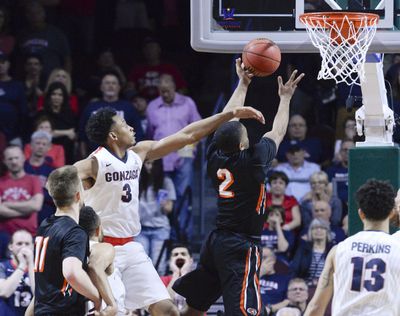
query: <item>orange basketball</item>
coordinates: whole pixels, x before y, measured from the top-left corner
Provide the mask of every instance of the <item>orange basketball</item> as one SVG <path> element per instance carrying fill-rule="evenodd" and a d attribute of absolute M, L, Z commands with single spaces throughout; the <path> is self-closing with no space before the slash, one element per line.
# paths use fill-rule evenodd
<path fill-rule="evenodd" d="M 261 77 L 270 75 L 276 71 L 280 64 L 281 60 L 281 52 L 278 46 L 272 41 L 266 38 L 252 40 L 244 47 L 242 55 L 242 60 L 246 68 L 247 68 L 253 72 L 255 76 Z"/>

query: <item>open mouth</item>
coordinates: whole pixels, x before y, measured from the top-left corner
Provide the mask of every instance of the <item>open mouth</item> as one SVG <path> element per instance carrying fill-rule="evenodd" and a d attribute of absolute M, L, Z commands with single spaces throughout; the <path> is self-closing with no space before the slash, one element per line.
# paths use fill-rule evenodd
<path fill-rule="evenodd" d="M 180 258 L 176 260 L 176 265 L 178 268 L 182 268 L 185 263 L 185 259 Z"/>

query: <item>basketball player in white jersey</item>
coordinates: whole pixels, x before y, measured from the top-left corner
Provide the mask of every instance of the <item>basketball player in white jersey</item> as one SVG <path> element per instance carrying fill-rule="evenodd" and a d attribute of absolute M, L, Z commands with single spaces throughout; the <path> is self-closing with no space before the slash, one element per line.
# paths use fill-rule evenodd
<path fill-rule="evenodd" d="M 398 287 L 400 283 L 400 243 L 397 238 L 389 234 L 389 221 L 395 206 L 395 193 L 391 185 L 383 181 L 369 180 L 357 191 L 356 198 L 359 207 L 358 213 L 363 223 L 364 230 L 348 238 L 333 248 L 329 253 L 314 296 L 309 304 L 305 313 L 306 316 L 322 316 L 333 294 L 332 309 L 332 316 L 358 316 L 362 315 L 375 316 L 393 316 L 400 315 L 400 301 L 398 297 Z"/>
<path fill-rule="evenodd" d="M 152 315 L 179 315 L 178 311 L 172 302 L 166 289 L 142 246 L 134 240 L 134 236 L 138 235 L 141 227 L 138 213 L 139 183 L 138 179 L 142 165 L 145 160 L 156 160 L 187 145 L 192 144 L 215 131 L 218 126 L 234 118 L 241 119 L 253 118 L 265 123 L 264 118 L 260 112 L 250 107 L 243 107 L 248 86 L 251 80 L 251 75 L 244 71 L 238 59 L 236 67 L 240 81 L 237 87 L 223 112 L 191 124 L 174 134 L 158 141 L 143 141 L 135 144 L 134 130 L 112 108 L 105 108 L 101 109 L 91 116 L 86 127 L 86 133 L 90 140 L 101 146 L 87 158 L 75 164 L 85 187 L 85 204 L 91 206 L 100 216 L 104 233 L 104 242 L 109 242 L 115 246 L 115 266 L 120 273 L 126 290 L 125 307 L 130 310 L 142 308 L 148 308 Z M 168 117 L 164 123 L 168 125 Z"/>

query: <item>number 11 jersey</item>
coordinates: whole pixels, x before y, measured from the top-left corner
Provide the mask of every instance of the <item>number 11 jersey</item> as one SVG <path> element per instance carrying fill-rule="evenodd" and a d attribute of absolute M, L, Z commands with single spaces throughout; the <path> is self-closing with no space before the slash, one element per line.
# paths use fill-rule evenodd
<path fill-rule="evenodd" d="M 91 206 L 101 218 L 104 235 L 114 237 L 123 238 L 135 236 L 139 234 L 141 228 L 138 208 L 139 184 L 139 177 L 142 165 L 142 162 L 139 156 L 131 150 L 127 150 L 124 158 L 120 159 L 104 147 L 100 147 L 89 156 L 96 157 L 98 164 L 98 171 L 95 184 L 89 189 L 84 191 L 84 199 L 85 205 Z"/>
<path fill-rule="evenodd" d="M 381 231 L 361 231 L 338 244 L 336 251 L 335 261 L 334 284 L 334 295 L 332 305 L 332 315 L 337 316 L 341 315 L 352 316 L 366 315 L 371 316 L 393 316 L 400 315 L 400 301 L 398 298 L 398 289 L 400 282 L 400 242 L 393 236 Z"/>

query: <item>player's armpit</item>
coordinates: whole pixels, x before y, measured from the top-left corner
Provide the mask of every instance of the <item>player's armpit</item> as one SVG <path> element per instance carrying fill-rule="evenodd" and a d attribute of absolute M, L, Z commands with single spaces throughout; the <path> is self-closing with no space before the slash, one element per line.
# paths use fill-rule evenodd
<path fill-rule="evenodd" d="M 333 276 L 335 268 L 334 265 L 334 261 L 336 250 L 336 246 L 332 248 L 327 257 L 324 268 L 319 279 L 316 291 L 312 299 L 308 305 L 304 316 L 317 316 L 324 315 L 327 306 L 333 295 L 334 286 L 333 285 Z"/>
<path fill-rule="evenodd" d="M 95 157 L 91 157 L 83 160 L 81 160 L 75 163 L 74 166 L 78 169 L 78 173 L 79 177 L 85 184 L 87 180 L 96 180 L 96 178 L 98 170 L 98 163 L 96 158 Z"/>
<path fill-rule="evenodd" d="M 103 271 L 107 270 L 112 264 L 114 259 L 115 253 L 114 247 L 110 244 L 106 243 L 97 243 L 91 247 L 89 262 L 89 268 L 94 269 L 99 269 Z"/>

